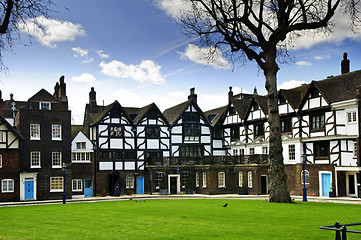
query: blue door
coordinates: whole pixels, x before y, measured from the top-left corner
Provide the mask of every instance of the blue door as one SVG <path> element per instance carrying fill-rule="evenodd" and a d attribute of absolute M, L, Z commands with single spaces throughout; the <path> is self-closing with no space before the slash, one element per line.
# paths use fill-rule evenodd
<path fill-rule="evenodd" d="M 84 182 L 84 197 L 92 197 L 92 180 L 90 179 L 85 179 Z"/>
<path fill-rule="evenodd" d="M 137 194 L 144 194 L 144 178 L 142 177 L 137 177 Z"/>
<path fill-rule="evenodd" d="M 25 194 L 24 199 L 27 200 L 33 200 L 34 198 L 34 181 L 25 181 Z"/>
<path fill-rule="evenodd" d="M 325 196 L 329 196 L 329 192 L 331 191 L 331 174 L 329 173 L 322 173 L 322 195 Z"/>

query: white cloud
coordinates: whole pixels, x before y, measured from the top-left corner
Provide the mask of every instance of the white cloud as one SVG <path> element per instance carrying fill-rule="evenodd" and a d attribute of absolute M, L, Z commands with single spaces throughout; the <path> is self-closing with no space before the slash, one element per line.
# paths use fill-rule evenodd
<path fill-rule="evenodd" d="M 79 82 L 93 83 L 96 82 L 96 78 L 91 74 L 87 73 L 83 73 L 82 75 L 78 76 L 73 76 L 71 79 L 71 80 Z"/>
<path fill-rule="evenodd" d="M 305 61 L 299 61 L 295 63 L 299 66 L 311 66 L 313 65 L 309 62 Z"/>
<path fill-rule="evenodd" d="M 86 59 L 81 62 L 83 63 L 90 63 L 94 61 L 94 58 L 88 58 L 90 59 Z"/>
<path fill-rule="evenodd" d="M 327 55 L 323 56 L 317 56 L 313 57 L 317 60 L 319 60 L 330 59 L 331 57 L 331 55 Z"/>
<path fill-rule="evenodd" d="M 19 23 L 18 26 L 21 31 L 26 32 L 37 39 L 42 45 L 53 48 L 56 47 L 56 42 L 70 41 L 74 41 L 77 36 L 84 36 L 85 32 L 83 28 L 80 24 L 74 24 L 70 22 L 66 21 L 61 21 L 53 19 L 49 19 L 43 16 L 40 16 L 36 18 L 28 19 L 25 24 L 23 23 Z"/>
<path fill-rule="evenodd" d="M 184 92 L 180 91 L 173 91 L 168 93 L 169 97 L 177 99 L 178 97 L 178 99 L 185 98 L 186 94 Z"/>
<path fill-rule="evenodd" d="M 191 3 L 187 1 L 181 0 L 155 0 L 157 7 L 163 10 L 170 16 L 173 18 L 178 19 L 181 17 L 182 11 L 184 9 L 190 9 L 191 5 Z"/>
<path fill-rule="evenodd" d="M 73 56 L 78 58 L 79 57 L 86 57 L 88 55 L 88 51 L 87 49 L 83 49 L 79 47 L 74 47 L 73 49 L 72 47 L 72 51 L 74 52 Z"/>
<path fill-rule="evenodd" d="M 102 69 L 101 72 L 106 75 L 114 77 L 122 78 L 123 79 L 127 78 L 132 79 L 138 81 L 142 83 L 147 83 L 162 84 L 166 82 L 166 81 L 163 77 L 160 72 L 161 67 L 150 60 L 144 60 L 138 65 L 127 65 L 119 61 L 114 60 L 106 64 L 103 60 L 99 65 Z"/>
<path fill-rule="evenodd" d="M 216 69 L 227 69 L 231 68 L 227 60 L 222 56 L 222 52 L 218 49 L 206 48 L 200 48 L 197 46 L 193 44 L 189 44 L 186 49 L 185 52 L 178 52 L 181 56 L 182 59 L 188 59 L 194 62 L 201 64 L 205 66 L 211 66 Z"/>
<path fill-rule="evenodd" d="M 297 87 L 303 85 L 301 84 L 305 84 L 308 83 L 304 81 L 290 80 L 291 81 L 284 82 L 278 86 L 278 89 L 289 89 Z"/>
<path fill-rule="evenodd" d="M 97 53 L 99 57 L 104 58 L 104 59 L 109 58 L 109 55 L 104 53 L 104 51 L 102 50 L 98 50 Z"/>

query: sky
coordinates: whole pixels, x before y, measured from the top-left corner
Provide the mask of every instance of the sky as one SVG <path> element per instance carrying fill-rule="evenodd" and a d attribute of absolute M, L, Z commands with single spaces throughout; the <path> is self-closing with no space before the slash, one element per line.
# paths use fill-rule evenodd
<path fill-rule="evenodd" d="M 72 124 L 82 124 L 85 107 L 89 100 L 89 93 L 92 86 L 96 91 L 98 105 L 107 105 L 117 100 L 123 107 L 142 107 L 154 102 L 162 111 L 187 100 L 190 88 L 195 87 L 195 92 L 198 96 L 198 104 L 203 111 L 227 105 L 227 93 L 232 85 L 234 94 L 242 92 L 253 93 L 255 86 L 259 94 L 267 94 L 264 86 L 265 78 L 254 62 L 238 63 L 231 65 L 227 59 L 221 56 L 212 62 L 206 61 L 204 57 L 206 50 L 198 47 L 192 39 L 185 35 L 182 26 L 175 21 L 179 13 L 178 0 L 54 0 L 55 5 L 48 18 L 39 17 L 40 28 L 29 23 L 28 28 L 31 34 L 24 32 L 20 34 L 20 40 L 14 42 L 10 51 L 2 52 L 4 65 L 8 68 L 7 73 L 0 75 L 0 89 L 4 100 L 10 99 L 9 95 L 13 92 L 15 100 L 26 101 L 43 88 L 53 95 L 55 85 L 61 76 L 65 76 L 69 106 L 72 113 Z M 281 65 L 278 74 L 278 87 L 286 89 L 315 80 L 320 80 L 332 75 L 340 75 L 340 65 L 344 52 L 348 53 L 352 71 L 361 69 L 361 30 L 354 34 L 348 27 L 346 16 L 336 16 L 334 32 L 328 36 L 308 34 L 304 34 L 295 40 L 294 46 L 289 52 L 293 60 Z"/>

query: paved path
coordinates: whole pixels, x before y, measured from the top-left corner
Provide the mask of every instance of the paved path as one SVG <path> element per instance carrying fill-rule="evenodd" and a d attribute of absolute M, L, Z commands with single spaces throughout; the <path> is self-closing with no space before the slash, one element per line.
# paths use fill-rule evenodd
<path fill-rule="evenodd" d="M 194 194 L 190 194 L 168 195 L 164 196 L 158 195 L 138 194 L 136 195 L 127 195 L 116 197 L 109 196 L 103 197 L 77 198 L 70 199 L 66 199 L 66 203 L 94 202 L 109 201 L 137 200 L 138 201 L 149 199 L 252 199 L 267 200 L 269 195 L 238 195 L 234 194 L 216 195 Z M 332 198 L 326 197 L 314 197 L 308 196 L 308 202 L 329 202 L 334 203 L 357 204 L 361 204 L 361 198 L 341 197 Z M 39 205 L 54 204 L 62 204 L 62 200 L 46 200 L 42 201 L 34 201 L 12 202 L 0 202 L 0 207 L 21 206 Z M 291 196 L 292 199 L 296 201 L 302 201 L 302 196 Z"/>

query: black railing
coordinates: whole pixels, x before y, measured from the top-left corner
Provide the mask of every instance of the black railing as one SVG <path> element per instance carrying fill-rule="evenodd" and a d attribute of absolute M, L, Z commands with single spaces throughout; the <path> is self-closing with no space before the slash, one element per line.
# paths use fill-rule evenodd
<path fill-rule="evenodd" d="M 234 156 L 213 156 L 191 157 L 152 157 L 148 158 L 147 165 L 165 166 L 180 165 L 228 165 L 251 164 L 268 164 L 269 160 L 268 155 L 259 154 L 259 155 Z"/>
<path fill-rule="evenodd" d="M 361 234 L 361 231 L 351 230 L 347 229 L 348 226 L 352 226 L 361 225 L 361 223 L 347 224 L 341 224 L 338 222 L 336 222 L 335 225 L 327 226 L 321 226 L 320 229 L 331 230 L 336 232 L 335 240 L 347 240 L 347 232 Z"/>

